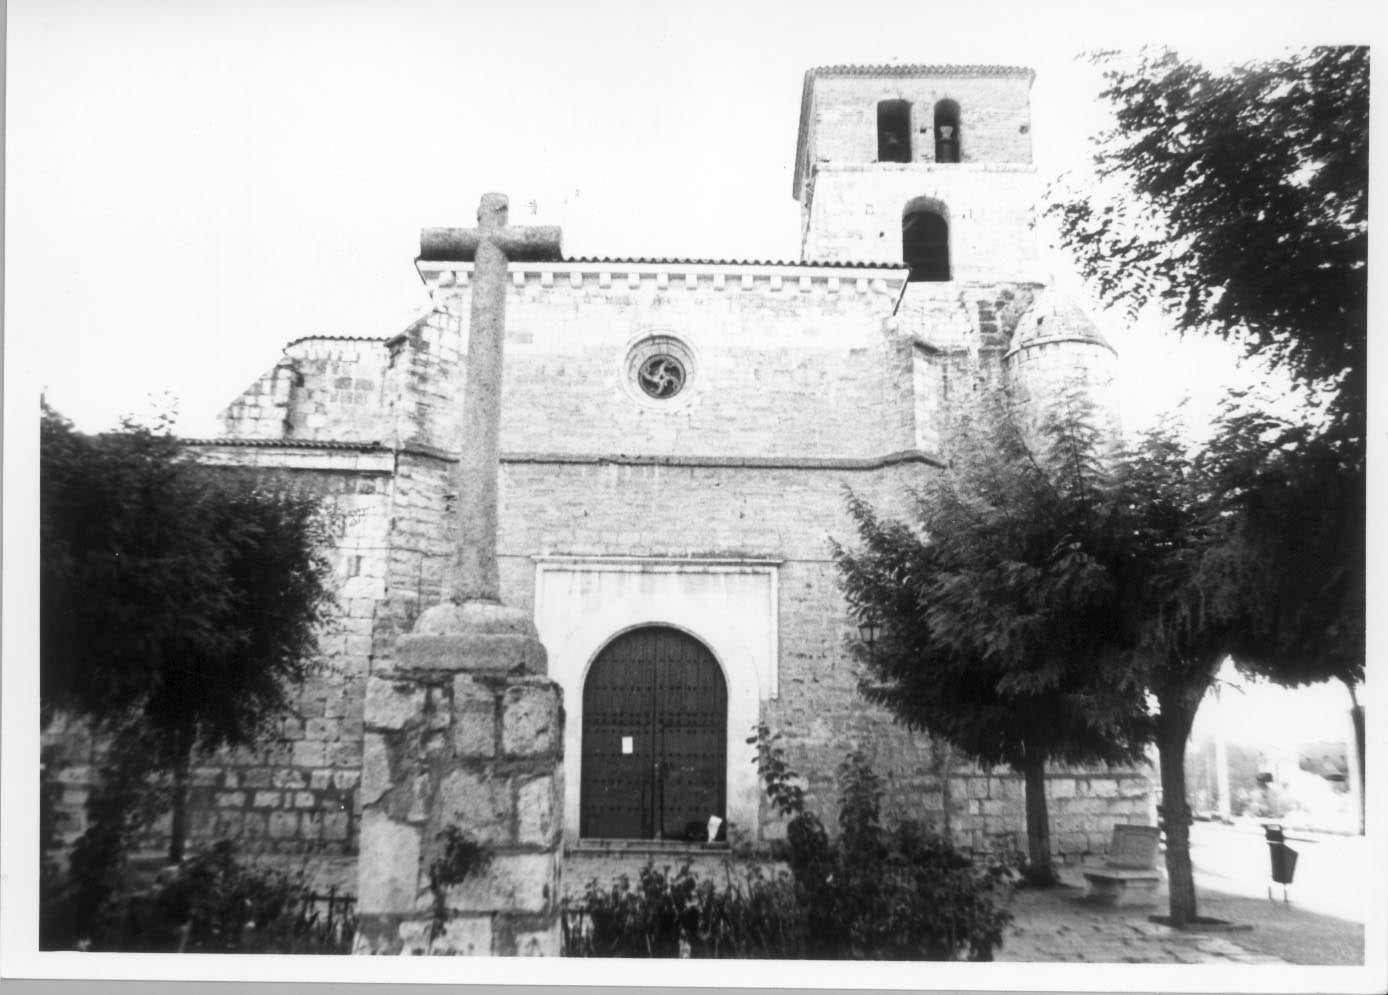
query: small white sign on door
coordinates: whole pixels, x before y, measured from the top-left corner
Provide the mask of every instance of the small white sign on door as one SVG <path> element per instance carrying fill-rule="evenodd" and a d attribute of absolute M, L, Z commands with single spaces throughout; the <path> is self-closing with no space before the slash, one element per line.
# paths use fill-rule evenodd
<path fill-rule="evenodd" d="M 623 755 L 631 755 L 634 751 L 634 738 L 631 736 L 623 736 L 621 739 L 621 751 Z"/>

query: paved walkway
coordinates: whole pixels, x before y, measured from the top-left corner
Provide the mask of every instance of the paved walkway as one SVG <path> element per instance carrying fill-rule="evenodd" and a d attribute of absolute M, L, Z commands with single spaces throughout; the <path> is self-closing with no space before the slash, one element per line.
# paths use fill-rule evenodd
<path fill-rule="evenodd" d="M 1178 931 L 1150 921 L 1150 915 L 1166 913 L 1167 901 L 1164 886 L 1156 906 L 1116 908 L 1088 903 L 1084 898 L 1084 882 L 1079 868 L 1063 868 L 1064 888 L 1018 890 L 1010 905 L 1016 918 L 996 959 L 1017 962 L 1313 964 L 1363 964 L 1364 937 L 1362 924 L 1310 912 L 1278 902 L 1215 893 L 1196 888 L 1199 913 L 1223 919 L 1237 928 Z"/>

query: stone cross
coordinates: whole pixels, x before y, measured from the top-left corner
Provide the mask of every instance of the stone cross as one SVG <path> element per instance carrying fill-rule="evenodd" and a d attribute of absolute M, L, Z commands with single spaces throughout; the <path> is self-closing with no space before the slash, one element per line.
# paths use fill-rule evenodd
<path fill-rule="evenodd" d="M 421 260 L 474 261 L 466 383 L 463 406 L 457 518 L 459 533 L 456 580 L 448 599 L 454 604 L 501 601 L 496 553 L 500 416 L 508 261 L 560 260 L 561 229 L 551 226 L 508 226 L 508 198 L 499 192 L 482 195 L 476 229 L 424 229 L 421 238 Z"/>
<path fill-rule="evenodd" d="M 560 233 L 557 228 L 509 227 L 505 195 L 483 196 L 476 229 L 427 229 L 422 233 L 420 261 L 474 262 L 467 374 L 461 443 L 457 580 L 447 600 L 429 607 L 396 643 L 394 658 L 368 676 L 365 696 L 355 953 L 559 954 L 563 792 L 563 691 L 545 676 L 548 658 L 529 612 L 500 604 L 496 548 L 499 423 L 507 264 L 511 260 L 559 260 Z M 446 924 L 440 936 L 428 897 L 435 887 L 427 868 L 444 853 L 438 840 L 449 825 L 488 844 L 491 862 L 446 893 Z"/>

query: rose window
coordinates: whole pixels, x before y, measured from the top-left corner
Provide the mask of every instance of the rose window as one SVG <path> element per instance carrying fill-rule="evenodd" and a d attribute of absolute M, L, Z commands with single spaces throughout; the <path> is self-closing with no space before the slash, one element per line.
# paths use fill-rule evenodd
<path fill-rule="evenodd" d="M 658 408 L 670 413 L 694 401 L 699 389 L 700 366 L 696 353 L 685 340 L 667 331 L 647 332 L 629 342 L 621 360 L 620 379 L 622 390 L 637 404 L 650 408 Z"/>
<path fill-rule="evenodd" d="M 660 354 L 650 357 L 640 364 L 637 374 L 638 382 L 645 393 L 653 398 L 662 399 L 673 397 L 683 388 L 685 381 L 685 370 L 683 364 L 673 356 L 666 354 Z"/>

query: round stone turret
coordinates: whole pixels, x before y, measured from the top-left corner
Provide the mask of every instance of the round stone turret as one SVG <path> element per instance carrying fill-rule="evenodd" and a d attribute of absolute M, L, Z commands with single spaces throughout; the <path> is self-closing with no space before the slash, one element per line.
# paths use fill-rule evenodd
<path fill-rule="evenodd" d="M 1119 426 L 1115 393 L 1116 353 L 1089 316 L 1071 299 L 1052 287 L 1040 291 L 1018 321 L 1003 359 L 1004 378 L 1009 390 L 1039 417 L 1047 404 L 1076 389 L 1086 393 L 1115 430 Z"/>

